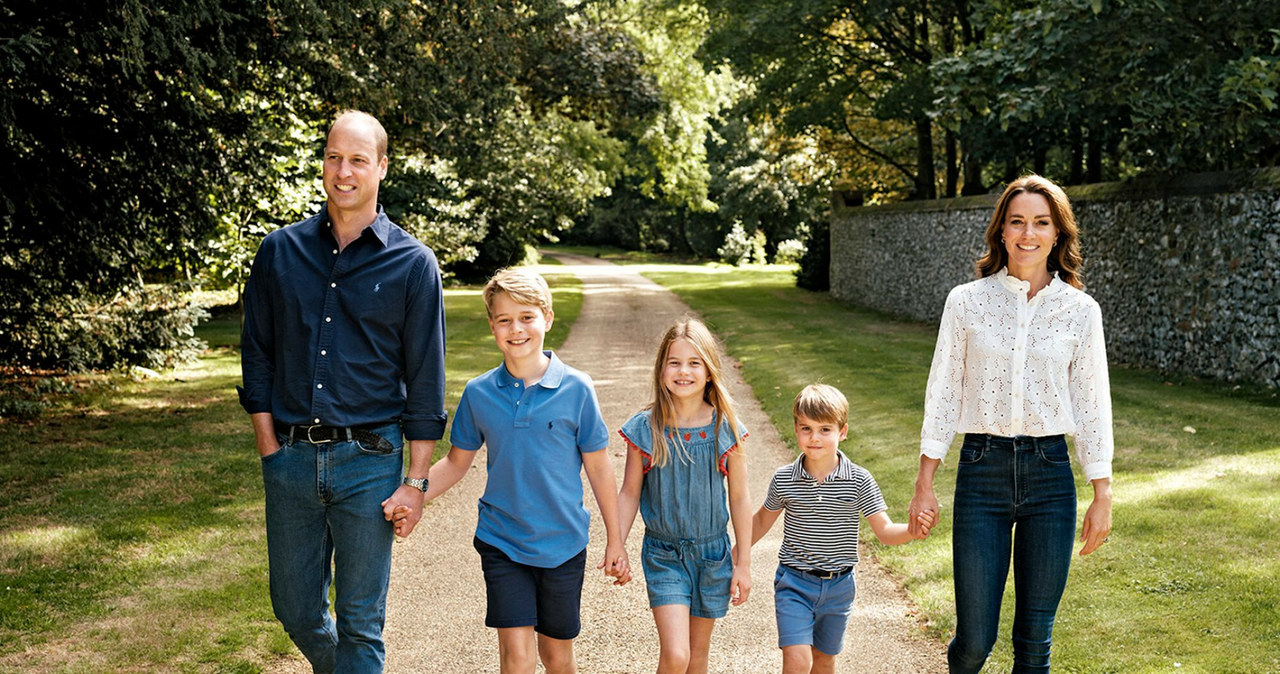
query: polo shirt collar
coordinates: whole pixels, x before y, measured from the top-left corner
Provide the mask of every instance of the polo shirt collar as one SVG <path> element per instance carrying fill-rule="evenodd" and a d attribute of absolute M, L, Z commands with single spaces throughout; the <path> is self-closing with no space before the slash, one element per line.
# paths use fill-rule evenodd
<path fill-rule="evenodd" d="M 537 384 L 544 388 L 554 389 L 559 387 L 565 375 L 566 367 L 553 350 L 545 350 L 542 352 L 550 358 L 550 362 L 542 377 Z M 511 374 L 507 369 L 504 362 L 499 369 L 497 380 L 497 387 L 502 388 L 523 382 Z"/>
<path fill-rule="evenodd" d="M 827 479 L 847 480 L 853 478 L 853 469 L 854 465 L 841 451 L 837 450 L 837 456 L 838 464 L 831 474 Z M 804 460 L 803 452 L 793 463 L 791 476 L 793 480 L 804 481 L 816 481 L 816 479 L 808 473 L 803 464 Z"/>
<path fill-rule="evenodd" d="M 366 228 L 372 231 L 384 248 L 387 246 L 392 224 L 385 212 L 383 207 L 380 203 L 377 207 L 377 214 L 374 221 Z M 329 231 L 329 227 L 325 226 L 330 223 L 327 207 L 327 201 L 322 206 L 320 212 L 320 219 L 321 231 Z M 361 237 L 365 233 L 361 231 Z"/>

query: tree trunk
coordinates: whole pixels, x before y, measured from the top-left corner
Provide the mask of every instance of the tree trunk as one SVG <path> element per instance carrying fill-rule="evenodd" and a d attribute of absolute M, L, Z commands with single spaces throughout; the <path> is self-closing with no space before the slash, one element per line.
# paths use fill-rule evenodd
<path fill-rule="evenodd" d="M 1084 144 L 1081 129 L 1078 124 L 1072 124 L 1069 133 L 1069 140 L 1071 157 L 1070 160 L 1070 173 L 1069 184 L 1076 185 L 1084 183 Z"/>
<path fill-rule="evenodd" d="M 1086 177 L 1088 183 L 1097 183 L 1102 181 L 1102 157 L 1103 147 L 1100 140 L 1092 136 L 1097 134 L 1092 134 L 1087 143 L 1087 154 Z"/>
<path fill-rule="evenodd" d="M 984 194 L 987 190 L 982 177 L 982 163 L 970 153 L 965 151 L 963 161 L 963 185 L 961 193 L 964 196 Z"/>
<path fill-rule="evenodd" d="M 932 125 L 928 117 L 920 116 L 916 122 L 917 148 L 917 168 L 915 184 L 912 196 L 913 199 L 935 199 L 937 195 L 934 179 L 934 157 L 932 139 Z"/>
<path fill-rule="evenodd" d="M 948 198 L 954 198 L 956 194 L 958 179 L 958 151 L 956 135 L 949 130 L 945 132 L 945 160 L 946 164 L 945 187 L 945 196 Z"/>

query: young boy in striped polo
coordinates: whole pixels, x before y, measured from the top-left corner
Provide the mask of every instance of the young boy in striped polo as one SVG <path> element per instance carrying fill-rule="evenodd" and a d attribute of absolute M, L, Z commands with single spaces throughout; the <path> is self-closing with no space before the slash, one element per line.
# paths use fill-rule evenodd
<path fill-rule="evenodd" d="M 850 461 L 837 447 L 847 436 L 848 401 L 838 389 L 816 383 L 801 390 L 793 404 L 794 428 L 802 454 L 792 463 L 781 467 L 773 474 L 764 505 L 753 515 L 753 545 L 772 527 L 781 512 L 785 511 L 783 542 L 779 551 L 779 565 L 775 577 L 775 609 L 784 673 L 835 673 L 835 656 L 840 652 L 855 592 L 854 568 L 858 561 L 859 519 L 865 517 L 879 540 L 886 545 L 898 545 L 913 540 L 906 524 L 893 524 L 879 488 L 868 471 Z M 933 512 L 920 514 L 920 538 L 926 537 L 935 520 Z"/>

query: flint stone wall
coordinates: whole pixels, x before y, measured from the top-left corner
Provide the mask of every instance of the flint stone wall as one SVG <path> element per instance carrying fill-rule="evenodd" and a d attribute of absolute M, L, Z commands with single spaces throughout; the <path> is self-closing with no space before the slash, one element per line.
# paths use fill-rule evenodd
<path fill-rule="evenodd" d="M 1081 231 L 1085 288 L 1102 306 L 1110 361 L 1189 375 L 1280 386 L 1280 168 L 1067 188 Z M 937 323 L 950 288 L 974 278 L 974 263 L 983 251 L 982 236 L 994 207 L 996 195 L 851 208 L 837 195 L 833 203 L 831 227 L 831 294 L 841 300 L 908 319 Z"/>

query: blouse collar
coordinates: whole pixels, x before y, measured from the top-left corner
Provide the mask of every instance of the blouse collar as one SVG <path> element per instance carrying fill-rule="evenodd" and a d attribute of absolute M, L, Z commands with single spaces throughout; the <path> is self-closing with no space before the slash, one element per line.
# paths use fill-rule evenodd
<path fill-rule="evenodd" d="M 1019 293 L 1024 296 L 1030 291 L 1031 286 L 1030 282 L 1009 275 L 1007 266 L 1002 268 L 996 275 L 1003 287 L 1012 292 Z M 1065 283 L 1061 280 L 1057 271 L 1052 271 L 1050 283 L 1037 293 L 1036 297 L 1054 294 L 1060 290 Z"/>

